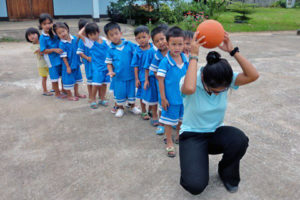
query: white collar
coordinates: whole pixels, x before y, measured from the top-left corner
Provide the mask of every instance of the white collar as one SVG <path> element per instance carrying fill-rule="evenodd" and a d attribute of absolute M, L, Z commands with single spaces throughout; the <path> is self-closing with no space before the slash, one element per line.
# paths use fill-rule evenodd
<path fill-rule="evenodd" d="M 47 36 L 49 36 L 49 34 L 47 34 L 43 31 L 45 30 L 42 30 L 42 35 Z"/>
<path fill-rule="evenodd" d="M 69 41 L 61 39 L 61 41 L 64 43 L 68 43 L 66 42 L 71 43 L 72 43 L 72 41 L 74 38 L 70 33 L 70 36 L 71 40 Z"/>

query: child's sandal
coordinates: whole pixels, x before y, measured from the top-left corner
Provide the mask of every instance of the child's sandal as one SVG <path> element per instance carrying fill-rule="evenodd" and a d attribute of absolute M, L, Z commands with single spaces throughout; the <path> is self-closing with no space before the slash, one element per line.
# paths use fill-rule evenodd
<path fill-rule="evenodd" d="M 98 107 L 98 104 L 96 102 L 92 102 L 90 105 L 90 108 L 95 109 L 99 108 Z"/>
<path fill-rule="evenodd" d="M 143 120 L 149 120 L 150 118 L 150 117 L 146 111 L 145 113 L 141 113 L 141 116 Z"/>
<path fill-rule="evenodd" d="M 98 104 L 106 107 L 107 105 L 108 107 L 108 101 L 106 100 L 101 101 L 103 100 L 99 100 Z"/>
<path fill-rule="evenodd" d="M 82 94 L 75 96 L 78 98 L 86 98 L 88 96 L 84 95 L 80 95 Z"/>
<path fill-rule="evenodd" d="M 77 97 L 74 96 L 66 98 L 70 101 L 78 101 L 80 99 Z"/>
<path fill-rule="evenodd" d="M 163 135 L 165 131 L 164 126 L 158 126 L 156 130 L 156 134 L 159 135 Z"/>
<path fill-rule="evenodd" d="M 46 96 L 53 96 L 53 93 L 49 92 L 45 92 L 41 95 Z"/>
<path fill-rule="evenodd" d="M 176 154 L 174 146 L 171 146 L 166 148 L 168 158 L 169 157 L 173 158 L 177 155 Z"/>
<path fill-rule="evenodd" d="M 159 125 L 159 121 L 157 120 L 155 120 L 151 119 L 150 122 L 151 125 L 155 127 L 157 127 Z"/>

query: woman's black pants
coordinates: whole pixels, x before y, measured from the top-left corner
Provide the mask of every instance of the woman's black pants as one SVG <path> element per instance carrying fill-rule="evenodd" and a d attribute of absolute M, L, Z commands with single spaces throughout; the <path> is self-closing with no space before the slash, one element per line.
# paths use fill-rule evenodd
<path fill-rule="evenodd" d="M 223 126 L 218 128 L 215 132 L 211 133 L 183 132 L 180 136 L 179 150 L 180 156 L 180 160 L 181 174 L 180 183 L 186 190 L 195 195 L 200 194 L 207 186 L 209 178 L 208 154 L 218 154 L 223 153 L 222 159 L 218 165 L 218 172 L 222 180 L 234 186 L 238 185 L 240 181 L 239 168 L 240 160 L 244 155 L 248 146 L 248 137 L 240 130 L 234 127 L 227 126 Z"/>

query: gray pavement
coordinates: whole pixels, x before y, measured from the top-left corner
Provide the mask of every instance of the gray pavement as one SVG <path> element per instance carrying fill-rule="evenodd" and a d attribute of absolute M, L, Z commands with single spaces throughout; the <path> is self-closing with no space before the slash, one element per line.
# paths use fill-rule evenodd
<path fill-rule="evenodd" d="M 293 32 L 282 33 L 232 34 L 233 45 L 238 45 L 242 53 L 254 63 L 260 73 L 260 79 L 256 82 L 231 92 L 226 119 L 226 124 L 238 127 L 244 131 L 250 139 L 249 149 L 241 162 L 241 181 L 238 193 L 230 194 L 224 188 L 217 175 L 217 165 L 222 155 L 210 156 L 210 178 L 209 185 L 203 193 L 197 196 L 191 195 L 179 186 L 180 171 L 178 156 L 173 159 L 167 157 L 161 137 L 154 134 L 154 129 L 148 122 L 128 113 L 121 119 L 116 119 L 110 112 L 110 107 L 91 110 L 86 99 L 75 103 L 42 96 L 40 82 L 35 63 L 27 43 L 23 42 L 13 43 L 0 43 L 0 189 L 0 200 L 58 199 L 67 200 L 87 199 L 114 200 L 124 199 L 187 200 L 199 199 L 208 200 L 255 200 L 300 199 L 300 145 L 300 86 L 300 37 Z M 241 71 L 236 62 L 226 55 L 222 53 L 231 63 L 235 71 Z M 199 64 L 203 64 L 207 49 L 202 49 Z M 80 90 L 86 94 L 86 85 L 82 84 Z M 112 105 L 112 94 L 108 96 Z"/>

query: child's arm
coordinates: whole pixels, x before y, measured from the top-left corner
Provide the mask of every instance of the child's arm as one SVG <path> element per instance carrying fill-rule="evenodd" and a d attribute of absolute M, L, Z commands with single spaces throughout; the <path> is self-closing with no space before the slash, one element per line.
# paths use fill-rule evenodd
<path fill-rule="evenodd" d="M 149 69 L 145 69 L 145 78 L 144 89 L 146 90 L 149 86 Z"/>
<path fill-rule="evenodd" d="M 89 62 L 91 62 L 91 57 L 86 56 L 84 53 L 84 45 L 85 47 L 84 42 L 83 40 L 80 40 L 78 46 L 77 52 L 76 52 L 79 56 L 80 54 L 80 57 L 88 61 Z"/>
<path fill-rule="evenodd" d="M 113 65 L 111 64 L 107 64 L 108 71 L 109 71 L 107 75 L 109 75 L 111 78 L 115 76 L 115 72 L 113 70 Z"/>
<path fill-rule="evenodd" d="M 235 84 L 237 86 L 239 86 L 247 84 L 253 82 L 259 78 L 259 74 L 254 66 L 244 57 L 238 52 L 236 52 L 234 56 L 234 57 L 240 65 L 243 71 L 243 73 L 239 73 L 236 79 Z M 224 51 L 229 53 L 234 49 L 229 37 L 228 33 L 226 31 L 224 38 L 223 45 L 218 48 L 222 49 Z"/>
<path fill-rule="evenodd" d="M 139 72 L 139 71 L 138 67 L 134 67 L 135 81 L 136 86 L 138 89 L 141 84 L 138 76 Z"/>
<path fill-rule="evenodd" d="M 85 31 L 85 27 L 84 27 L 78 32 L 78 36 L 77 34 L 78 38 L 79 38 L 83 40 L 84 43 L 85 41 L 85 36 L 86 38 Z"/>
<path fill-rule="evenodd" d="M 71 74 L 72 71 L 70 66 L 69 65 L 67 58 L 68 57 L 63 57 L 62 59 L 64 62 L 67 68 L 67 73 L 70 74 Z"/>
<path fill-rule="evenodd" d="M 164 110 L 167 110 L 169 106 L 169 103 L 167 99 L 166 100 L 165 90 L 165 86 L 164 81 L 165 77 L 159 76 L 158 75 L 159 89 L 161 97 L 161 103 Z"/>

